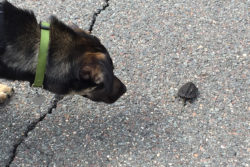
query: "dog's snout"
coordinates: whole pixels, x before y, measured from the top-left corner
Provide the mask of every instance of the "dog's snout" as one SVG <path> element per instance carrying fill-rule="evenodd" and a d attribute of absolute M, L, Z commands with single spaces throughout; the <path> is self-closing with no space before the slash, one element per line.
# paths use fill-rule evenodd
<path fill-rule="evenodd" d="M 123 83 L 122 85 L 122 94 L 126 93 L 127 89 L 125 85 Z"/>
<path fill-rule="evenodd" d="M 125 85 L 122 83 L 121 90 L 120 91 L 121 95 L 119 96 L 122 96 L 125 92 L 126 94 L 127 89 Z"/>
<path fill-rule="evenodd" d="M 99 102 L 104 102 L 110 104 L 116 102 L 127 90 L 126 86 L 116 77 L 114 77 L 113 84 L 111 92 L 107 93 L 107 94 L 102 91 L 97 89 L 96 91 L 92 92 L 91 96 L 84 96 L 94 101 Z"/>
<path fill-rule="evenodd" d="M 116 77 L 114 79 L 112 92 L 108 97 L 105 102 L 108 103 L 113 103 L 121 97 L 127 90 L 126 86 Z"/>

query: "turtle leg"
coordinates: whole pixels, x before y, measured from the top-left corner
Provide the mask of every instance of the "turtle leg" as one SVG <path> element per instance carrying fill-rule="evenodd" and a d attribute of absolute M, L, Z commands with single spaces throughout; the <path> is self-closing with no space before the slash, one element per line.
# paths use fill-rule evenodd
<path fill-rule="evenodd" d="M 186 101 L 188 100 L 184 99 L 183 100 L 183 106 L 186 106 Z"/>
<path fill-rule="evenodd" d="M 186 103 L 186 99 L 182 99 L 183 105 L 181 109 L 181 112 L 184 112 L 185 107 Z"/>
<path fill-rule="evenodd" d="M 192 104 L 194 102 L 194 98 L 190 99 L 189 98 L 189 102 Z"/>

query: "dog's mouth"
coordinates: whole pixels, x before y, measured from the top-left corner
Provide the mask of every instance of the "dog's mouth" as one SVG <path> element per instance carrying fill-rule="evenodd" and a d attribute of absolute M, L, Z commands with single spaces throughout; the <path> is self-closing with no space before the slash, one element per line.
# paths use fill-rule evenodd
<path fill-rule="evenodd" d="M 127 90 L 126 86 L 116 77 L 115 78 L 113 83 L 113 87 L 111 92 L 106 94 L 102 91 L 97 89 L 86 95 L 83 95 L 83 97 L 85 97 L 93 101 L 98 102 L 103 102 L 109 104 L 111 104 L 117 101 Z"/>

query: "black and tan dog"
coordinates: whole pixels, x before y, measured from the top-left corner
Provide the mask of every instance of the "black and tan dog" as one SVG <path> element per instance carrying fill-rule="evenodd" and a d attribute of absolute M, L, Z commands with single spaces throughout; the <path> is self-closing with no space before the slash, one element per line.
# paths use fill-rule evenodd
<path fill-rule="evenodd" d="M 75 94 L 81 95 L 95 101 L 101 101 L 107 103 L 113 103 L 122 95 L 126 92 L 126 87 L 113 73 L 114 67 L 108 52 L 105 47 L 101 44 L 99 39 L 74 26 L 67 26 L 56 18 L 51 16 L 50 23 L 50 39 L 48 55 L 46 66 L 46 71 L 43 86 L 47 90 L 60 95 Z M 5 0 L 0 6 L 0 77 L 13 80 L 23 80 L 28 81 L 32 84 L 34 81 L 38 56 L 40 37 L 40 25 L 38 24 L 33 12 L 17 8 Z M 12 89 L 4 85 L 0 84 L 0 102 L 2 102 L 12 93 Z"/>

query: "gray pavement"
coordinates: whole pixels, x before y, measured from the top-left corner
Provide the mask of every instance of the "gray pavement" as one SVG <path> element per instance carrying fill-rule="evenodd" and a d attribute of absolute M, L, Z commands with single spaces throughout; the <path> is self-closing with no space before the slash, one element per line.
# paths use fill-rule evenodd
<path fill-rule="evenodd" d="M 109 51 L 115 65 L 115 73 L 127 84 L 128 92 L 113 105 L 92 102 L 79 96 L 67 96 L 54 105 L 54 95 L 40 89 L 29 88 L 28 83 L 18 82 L 6 82 L 15 87 L 16 93 L 9 103 L 0 107 L 1 130 L 0 135 L 0 166 L 9 165 L 13 167 L 20 166 L 84 166 L 88 167 L 109 166 L 139 167 L 166 166 L 216 166 L 245 167 L 250 166 L 249 123 L 250 114 L 249 93 L 250 80 L 249 75 L 249 1 L 244 0 L 232 1 L 219 1 L 213 0 L 204 2 L 191 0 L 160 1 L 156 0 L 124 0 L 114 1 L 110 0 L 107 8 L 99 14 L 93 27 L 93 34 L 98 36 Z M 108 2 L 89 0 L 79 1 L 59 0 L 53 1 L 11 0 L 20 6 L 32 9 L 41 19 L 46 19 L 50 12 L 67 22 L 71 21 L 78 24 L 83 28 L 88 29 L 92 21 L 92 15 Z M 188 80 L 194 82 L 200 90 L 200 97 L 192 103 L 188 103 L 184 108 L 181 101 L 175 98 L 178 88 Z"/>

